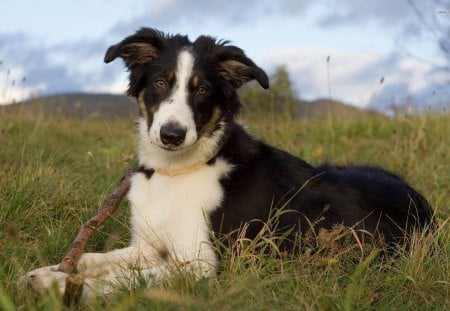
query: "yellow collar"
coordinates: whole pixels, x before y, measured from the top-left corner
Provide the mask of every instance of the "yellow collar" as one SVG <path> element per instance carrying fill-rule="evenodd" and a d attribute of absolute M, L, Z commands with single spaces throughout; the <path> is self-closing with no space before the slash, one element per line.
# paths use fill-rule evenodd
<path fill-rule="evenodd" d="M 207 163 L 202 162 L 198 162 L 189 166 L 178 169 L 156 168 L 155 171 L 156 172 L 163 175 L 171 176 L 171 177 L 184 174 L 190 173 L 199 169 L 205 165 Z"/>

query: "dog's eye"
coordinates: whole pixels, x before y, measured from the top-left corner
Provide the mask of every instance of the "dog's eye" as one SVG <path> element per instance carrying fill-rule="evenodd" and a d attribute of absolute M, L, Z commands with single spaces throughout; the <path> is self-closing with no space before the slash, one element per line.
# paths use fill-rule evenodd
<path fill-rule="evenodd" d="M 159 88 L 160 89 L 166 89 L 168 84 L 167 81 L 161 78 L 157 79 L 156 79 L 154 83 L 155 87 Z"/>
<path fill-rule="evenodd" d="M 206 87 L 202 86 L 200 86 L 197 90 L 197 94 L 201 96 L 204 96 L 208 94 L 208 89 Z"/>

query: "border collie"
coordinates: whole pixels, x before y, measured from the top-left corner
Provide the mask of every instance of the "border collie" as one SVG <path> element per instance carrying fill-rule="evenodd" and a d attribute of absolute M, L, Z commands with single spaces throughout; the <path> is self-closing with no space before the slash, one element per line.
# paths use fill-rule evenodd
<path fill-rule="evenodd" d="M 219 261 L 217 248 L 213 246 L 212 237 L 228 236 L 227 241 L 233 241 L 233 234 L 245 225 L 244 237 L 254 239 L 276 210 L 283 210 L 276 219 L 275 231 L 285 238 L 279 247 L 288 252 L 295 252 L 297 238 L 311 229 L 316 232 L 338 225 L 356 228 L 380 238 L 389 245 L 400 242 L 414 230 L 423 230 L 433 222 L 432 210 L 426 200 L 399 177 L 380 168 L 365 166 L 336 167 L 327 165 L 315 167 L 296 157 L 266 144 L 255 137 L 234 120 L 241 107 L 237 89 L 249 80 L 256 80 L 264 89 L 269 87 L 268 75 L 237 47 L 207 36 L 200 36 L 192 43 L 186 36 L 165 34 L 157 30 L 144 28 L 108 49 L 104 59 L 106 63 L 121 57 L 130 73 L 128 94 L 137 100 L 140 112 L 137 120 L 138 154 L 141 171 L 133 176 L 128 198 L 131 204 L 131 242 L 128 247 L 105 253 L 86 253 L 81 257 L 79 270 L 86 277 L 83 297 L 92 297 L 96 294 L 114 293 L 118 287 L 131 285 L 139 274 L 151 287 L 152 281 L 169 276 L 171 264 L 177 263 L 197 277 L 208 276 L 216 273 Z M 40 293 L 56 282 L 60 291 L 64 289 L 66 274 L 56 271 L 57 266 L 49 266 L 29 272 L 26 279 Z"/>

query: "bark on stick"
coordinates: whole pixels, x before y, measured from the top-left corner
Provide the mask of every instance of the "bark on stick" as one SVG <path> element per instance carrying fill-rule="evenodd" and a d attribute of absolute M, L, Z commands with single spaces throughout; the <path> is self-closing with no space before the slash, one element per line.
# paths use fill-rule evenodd
<path fill-rule="evenodd" d="M 64 272 L 70 274 L 74 273 L 85 248 L 93 233 L 95 231 L 115 212 L 123 199 L 129 191 L 131 183 L 131 176 L 137 171 L 133 170 L 128 170 L 122 178 L 120 183 L 113 193 L 105 202 L 97 214 L 84 224 L 81 227 L 72 245 L 58 267 L 58 271 Z M 70 275 L 66 280 L 65 292 L 63 296 L 63 300 L 65 305 L 69 306 L 74 303 L 78 303 L 82 293 L 83 285 L 83 278 L 78 275 Z"/>

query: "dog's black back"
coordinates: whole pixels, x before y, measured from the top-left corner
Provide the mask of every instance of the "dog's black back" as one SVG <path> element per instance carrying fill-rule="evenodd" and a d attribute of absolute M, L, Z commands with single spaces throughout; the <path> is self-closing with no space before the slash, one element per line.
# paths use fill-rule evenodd
<path fill-rule="evenodd" d="M 275 224 L 281 232 L 295 228 L 292 232 L 303 234 L 312 229 L 316 232 L 320 228 L 330 229 L 338 223 L 366 231 L 376 238 L 382 237 L 386 243 L 400 242 L 414 230 L 421 230 L 431 225 L 433 221 L 432 209 L 424 198 L 397 175 L 377 167 L 367 166 L 355 166 L 341 167 L 326 165 L 314 167 L 302 160 L 266 144 L 252 137 L 238 125 L 234 124 L 230 127 L 227 141 L 219 153 L 238 168 L 222 181 L 225 193 L 225 198 L 220 208 L 211 215 L 212 223 L 216 232 L 233 232 L 245 223 L 256 219 L 268 221 L 269 215 L 273 215 L 279 207 L 292 212 L 282 213 L 276 220 Z M 262 227 L 262 222 L 254 222 L 247 230 L 247 236 L 253 239 Z"/>

